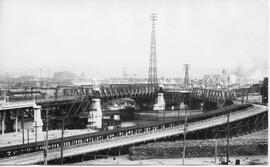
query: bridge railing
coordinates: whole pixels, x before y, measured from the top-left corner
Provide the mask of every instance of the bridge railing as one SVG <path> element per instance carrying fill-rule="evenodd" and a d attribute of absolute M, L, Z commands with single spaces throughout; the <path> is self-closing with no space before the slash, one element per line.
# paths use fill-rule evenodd
<path fill-rule="evenodd" d="M 125 84 L 117 85 L 113 84 L 115 85 L 105 85 L 101 86 L 99 90 L 97 90 L 90 86 L 86 87 L 87 86 L 58 86 L 55 88 L 48 91 L 44 88 L 43 92 L 33 89 L 26 91 L 10 92 L 10 100 L 13 101 L 24 101 L 28 99 L 30 100 L 34 99 L 38 102 L 56 101 L 69 100 L 74 100 L 78 98 L 82 98 L 86 96 L 90 96 L 94 98 L 111 98 L 112 96 L 118 98 L 118 97 L 137 96 L 145 96 L 155 94 L 158 90 L 158 85 L 138 84 Z"/>
<path fill-rule="evenodd" d="M 35 98 L 35 101 L 39 103 L 46 102 L 61 101 L 70 100 L 74 100 L 79 98 L 79 96 L 57 96 L 57 98 L 54 96 L 49 96 L 51 97 L 39 98 Z"/>
<path fill-rule="evenodd" d="M 165 84 L 163 85 L 164 87 L 163 86 L 164 91 L 169 92 L 175 92 L 188 91 L 192 91 L 192 87 L 188 87 L 188 88 L 183 85 L 177 84 Z"/>
<path fill-rule="evenodd" d="M 26 101 L 12 102 L 8 102 L 0 103 L 0 110 L 2 109 L 6 109 L 16 107 L 18 108 L 23 107 L 31 107 L 36 105 L 35 101 L 33 100 L 31 101 Z"/>

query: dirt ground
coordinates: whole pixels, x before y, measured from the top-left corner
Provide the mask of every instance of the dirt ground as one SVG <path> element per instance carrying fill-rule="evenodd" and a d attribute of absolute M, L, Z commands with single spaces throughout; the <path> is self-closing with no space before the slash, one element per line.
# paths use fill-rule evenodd
<path fill-rule="evenodd" d="M 268 139 L 268 129 L 264 129 L 264 130 L 258 132 L 254 132 L 254 133 L 238 137 L 238 138 L 245 139 Z"/>
<path fill-rule="evenodd" d="M 78 163 L 75 164 L 78 165 L 110 165 L 152 165 L 158 165 L 156 166 L 165 165 L 182 165 L 182 158 L 170 159 L 157 159 L 137 160 L 131 161 L 128 157 L 128 155 L 123 155 L 121 156 L 111 157 L 94 160 L 86 161 Z M 266 155 L 253 155 L 251 156 L 243 156 L 231 157 L 229 158 L 230 162 L 230 165 L 234 165 L 237 158 L 238 159 L 240 160 L 240 165 L 268 165 L 268 156 Z M 220 162 L 220 158 L 215 159 L 215 157 L 203 157 L 201 158 L 186 158 L 184 162 L 185 165 L 218 165 Z M 266 129 L 259 132 L 257 132 L 243 136 L 242 136 L 238 138 L 253 139 L 268 139 L 268 129 Z M 222 157 L 225 159 L 226 161 L 226 157 Z"/>
<path fill-rule="evenodd" d="M 182 158 L 174 159 L 156 159 L 140 160 L 132 161 L 128 159 L 128 155 L 122 155 L 124 156 L 114 157 L 110 157 L 106 159 L 105 158 L 94 160 L 86 161 L 78 163 L 75 164 L 77 165 L 182 165 Z M 236 159 L 239 159 L 241 165 L 253 165 L 251 164 L 258 165 L 267 165 L 268 161 L 268 157 L 266 156 L 248 156 L 242 157 L 231 157 L 229 158 L 231 166 L 232 165 L 234 165 Z M 218 165 L 219 163 L 219 159 L 217 158 L 215 163 L 215 157 L 206 157 L 202 158 L 186 158 L 184 162 L 185 165 Z"/>

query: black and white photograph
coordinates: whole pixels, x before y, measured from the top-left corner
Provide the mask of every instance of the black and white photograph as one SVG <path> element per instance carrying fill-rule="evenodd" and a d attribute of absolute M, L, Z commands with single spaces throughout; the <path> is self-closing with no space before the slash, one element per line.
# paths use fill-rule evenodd
<path fill-rule="evenodd" d="M 269 44 L 269 0 L 264 0 L 0 0 L 0 166 L 48 165 L 59 166 L 186 166 L 260 165 L 268 166 L 268 86 Z"/>

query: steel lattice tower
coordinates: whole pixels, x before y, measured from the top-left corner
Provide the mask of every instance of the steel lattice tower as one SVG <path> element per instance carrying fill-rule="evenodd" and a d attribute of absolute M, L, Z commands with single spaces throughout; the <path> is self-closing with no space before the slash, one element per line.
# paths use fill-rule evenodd
<path fill-rule="evenodd" d="M 183 67 L 184 65 L 185 73 L 184 84 L 187 89 L 189 85 L 189 76 L 190 64 L 184 64 Z"/>
<path fill-rule="evenodd" d="M 156 14 L 151 14 L 150 19 L 152 22 L 152 28 L 151 39 L 150 56 L 149 68 L 148 79 L 148 84 L 153 84 L 157 85 L 158 84 L 157 69 L 157 65 L 156 52 L 156 48 L 155 31 L 155 22 L 157 19 L 157 18 Z"/>

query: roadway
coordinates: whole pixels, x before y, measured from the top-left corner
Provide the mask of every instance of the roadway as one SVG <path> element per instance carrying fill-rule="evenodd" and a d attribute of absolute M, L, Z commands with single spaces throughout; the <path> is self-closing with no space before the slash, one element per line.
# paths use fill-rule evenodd
<path fill-rule="evenodd" d="M 35 101 L 23 101 L 21 102 L 5 102 L 0 104 L 0 111 L 4 110 L 8 110 L 22 108 L 28 108 L 32 107 L 36 105 Z"/>
<path fill-rule="evenodd" d="M 184 128 L 183 125 L 153 131 L 126 136 L 116 137 L 111 139 L 107 139 L 90 143 L 86 143 L 74 146 L 64 147 L 64 157 L 68 157 L 86 153 L 95 152 L 116 147 L 120 147 L 126 145 L 131 145 L 136 143 L 140 143 L 146 141 L 153 140 L 170 136 L 182 134 Z M 3 159 L 0 160 L 0 164 L 32 164 L 44 161 L 43 160 L 43 150 L 38 152 L 25 154 Z M 197 122 L 191 123 L 188 126 L 188 130 L 189 132 L 212 127 L 223 124 L 227 123 L 227 115 L 223 115 L 217 117 L 211 118 Z M 254 105 L 254 107 L 236 112 L 230 115 L 230 122 L 232 122 L 246 118 L 255 115 L 259 114 L 268 110 L 267 106 Z M 49 150 L 48 155 L 48 160 L 59 159 L 60 157 L 60 148 L 58 148 Z"/>
<path fill-rule="evenodd" d="M 0 103 L 0 111 L 3 110 L 9 110 L 23 108 L 30 108 L 34 106 L 38 103 L 40 104 L 41 103 L 59 102 L 64 101 L 70 101 L 75 100 L 79 98 L 78 96 L 68 96 L 64 97 L 64 96 L 62 97 L 58 97 L 57 101 L 55 101 L 55 98 L 49 98 L 39 99 L 24 101 L 13 101 L 5 102 L 5 101 Z"/>

